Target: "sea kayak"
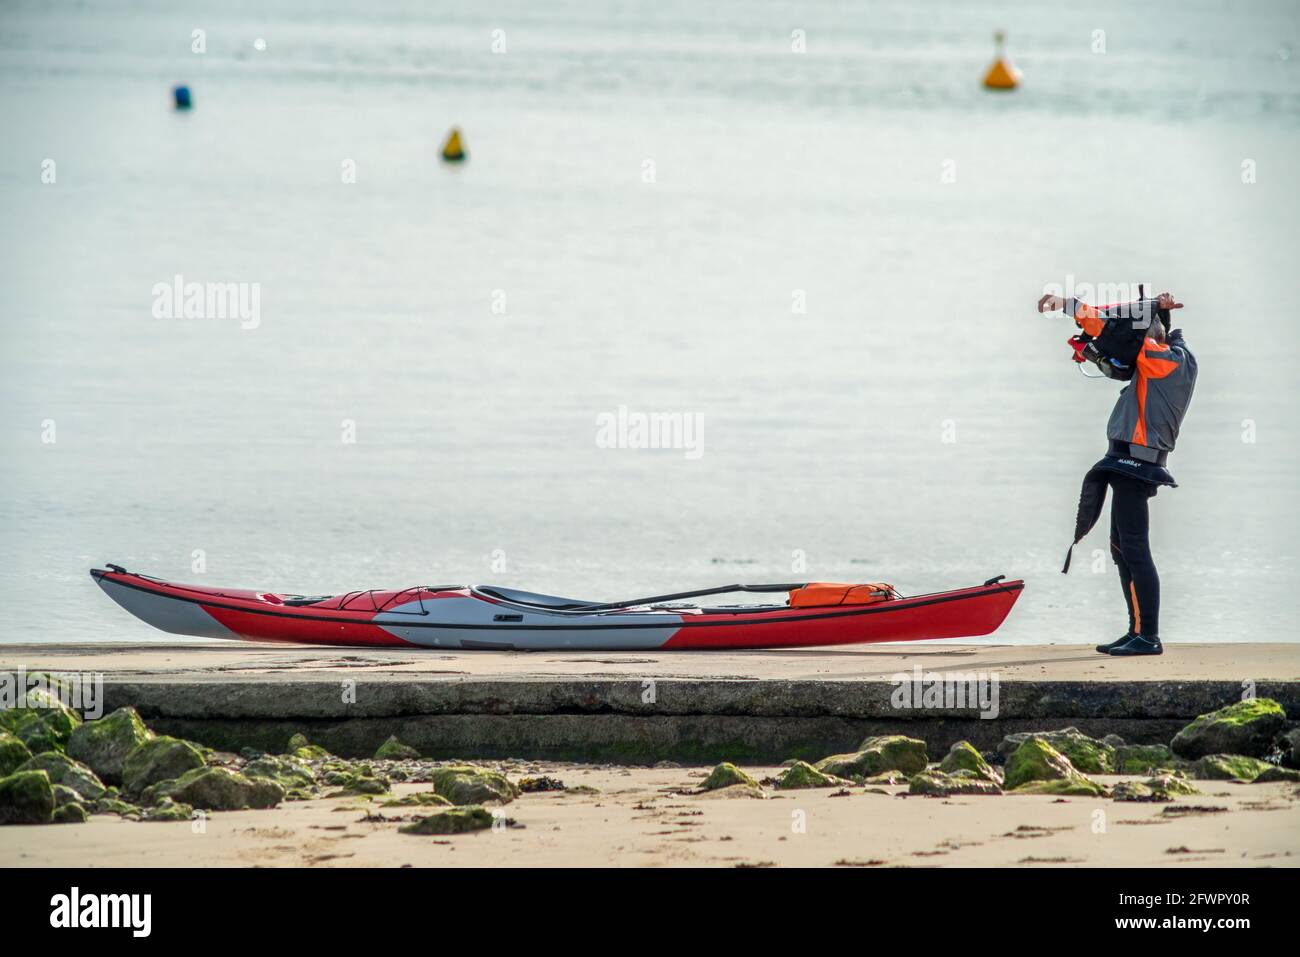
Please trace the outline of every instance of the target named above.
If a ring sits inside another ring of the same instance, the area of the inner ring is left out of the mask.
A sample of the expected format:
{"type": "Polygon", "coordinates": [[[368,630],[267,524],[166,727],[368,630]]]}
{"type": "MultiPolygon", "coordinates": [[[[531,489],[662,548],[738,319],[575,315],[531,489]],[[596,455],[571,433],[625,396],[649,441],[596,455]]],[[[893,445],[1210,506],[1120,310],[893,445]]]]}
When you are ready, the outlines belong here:
{"type": "Polygon", "coordinates": [[[887,585],[830,585],[822,583],[735,585],[615,602],[589,602],[493,586],[419,586],[397,590],[367,590],[317,597],[176,584],[110,565],[89,574],[113,600],[142,621],[166,632],[188,636],[353,647],[414,647],[447,649],[608,650],[741,649],[799,647],[980,636],[996,631],[1023,590],[1023,581],[1003,581],[1001,576],[974,587],[904,598],[887,585]],[[693,599],[740,592],[788,594],[785,603],[706,606],[693,603],[693,599]]]}

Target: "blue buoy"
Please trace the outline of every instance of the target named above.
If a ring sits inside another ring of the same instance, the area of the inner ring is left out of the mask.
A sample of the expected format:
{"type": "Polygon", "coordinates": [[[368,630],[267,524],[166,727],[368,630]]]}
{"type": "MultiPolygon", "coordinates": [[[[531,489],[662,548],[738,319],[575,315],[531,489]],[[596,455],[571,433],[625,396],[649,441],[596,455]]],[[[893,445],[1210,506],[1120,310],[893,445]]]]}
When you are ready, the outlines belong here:
{"type": "Polygon", "coordinates": [[[192,103],[190,89],[184,85],[178,85],[173,89],[175,108],[178,110],[187,110],[192,107],[192,103]]]}

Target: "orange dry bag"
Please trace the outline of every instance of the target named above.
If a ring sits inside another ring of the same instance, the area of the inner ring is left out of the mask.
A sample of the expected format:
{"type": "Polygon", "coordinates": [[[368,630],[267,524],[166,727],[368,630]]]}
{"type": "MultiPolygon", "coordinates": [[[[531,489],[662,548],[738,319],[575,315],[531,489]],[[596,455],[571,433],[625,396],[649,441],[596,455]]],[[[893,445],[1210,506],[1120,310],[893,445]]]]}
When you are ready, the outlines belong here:
{"type": "Polygon", "coordinates": [[[889,600],[896,597],[896,593],[891,585],[884,583],[850,584],[833,583],[809,583],[790,592],[789,607],[805,607],[870,604],[889,600]]]}

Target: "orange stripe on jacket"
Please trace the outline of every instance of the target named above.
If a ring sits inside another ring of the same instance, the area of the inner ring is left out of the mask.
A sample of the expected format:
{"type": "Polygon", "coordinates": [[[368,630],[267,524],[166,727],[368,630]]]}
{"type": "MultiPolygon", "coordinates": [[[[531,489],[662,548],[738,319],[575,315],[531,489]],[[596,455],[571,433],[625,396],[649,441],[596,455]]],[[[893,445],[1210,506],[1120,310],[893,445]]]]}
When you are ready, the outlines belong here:
{"type": "Polygon", "coordinates": [[[1135,385],[1137,404],[1137,413],[1135,427],[1130,442],[1139,445],[1146,445],[1146,416],[1147,378],[1139,373],[1135,385]]]}
{"type": "Polygon", "coordinates": [[[1149,379],[1162,379],[1178,369],[1178,363],[1173,360],[1151,355],[1151,353],[1169,353],[1169,347],[1149,337],[1144,340],[1143,347],[1138,356],[1136,366],[1135,385],[1137,404],[1137,416],[1134,430],[1130,442],[1140,445],[1147,445],[1146,410],[1146,403],[1149,379]]]}
{"type": "Polygon", "coordinates": [[[1165,377],[1178,369],[1178,363],[1174,360],[1151,354],[1156,353],[1170,354],[1170,350],[1168,344],[1162,344],[1149,337],[1144,340],[1143,347],[1137,358],[1137,372],[1149,378],[1157,379],[1165,377]]]}

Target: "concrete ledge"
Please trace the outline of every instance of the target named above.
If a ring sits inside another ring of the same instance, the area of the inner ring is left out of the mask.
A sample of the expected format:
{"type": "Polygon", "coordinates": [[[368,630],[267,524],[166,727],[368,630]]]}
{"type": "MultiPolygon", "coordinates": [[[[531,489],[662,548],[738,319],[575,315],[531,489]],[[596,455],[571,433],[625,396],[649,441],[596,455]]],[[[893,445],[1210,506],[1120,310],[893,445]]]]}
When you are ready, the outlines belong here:
{"type": "Polygon", "coordinates": [[[516,758],[637,765],[669,760],[687,764],[710,764],[725,760],[757,764],[775,764],[792,757],[815,761],[829,754],[853,751],[868,734],[902,733],[925,739],[935,760],[958,740],[968,740],[983,750],[994,749],[1005,734],[1073,725],[1094,736],[1116,733],[1133,743],[1167,743],[1187,722],[1183,720],[1071,720],[1046,723],[1040,720],[955,720],[883,721],[837,718],[783,718],[736,716],[694,716],[550,715],[419,716],[408,718],[357,718],[340,721],[233,721],[218,719],[150,718],[149,723],[156,731],[184,737],[229,751],[248,746],[279,752],[291,734],[301,732],[333,753],[347,757],[369,756],[393,733],[429,758],[516,758]]]}
{"type": "Polygon", "coordinates": [[[102,672],[106,710],[133,704],[157,730],[189,737],[215,747],[278,750],[299,730],[341,756],[367,756],[392,733],[430,757],[504,757],[646,763],[660,760],[777,762],[853,749],[867,734],[901,732],[924,738],[935,755],[962,738],[989,749],[1009,732],[1077,726],[1091,735],[1114,733],[1136,743],[1166,742],[1193,717],[1240,699],[1247,682],[1257,695],[1278,699],[1293,718],[1300,716],[1300,645],[1198,645],[1171,648],[1162,658],[1120,662],[1075,646],[890,646],[793,652],[664,654],[444,652],[305,648],[228,643],[216,645],[0,646],[0,670],[102,672]],[[896,706],[893,676],[919,667],[925,676],[978,674],[998,677],[997,717],[982,718],[976,707],[934,709],[896,706]]]}
{"type": "MultiPolygon", "coordinates": [[[[877,681],[664,681],[485,680],[380,682],[356,679],[354,701],[345,701],[342,682],[136,682],[105,679],[105,704],[108,709],[134,704],[145,716],[266,720],[476,715],[621,715],[640,718],[659,716],[836,717],[896,721],[981,717],[976,707],[934,709],[897,707],[893,702],[896,685],[877,681]]],[[[1000,682],[996,719],[1188,719],[1240,699],[1240,683],[1219,681],[1140,682],[1013,682],[1000,682]]],[[[1258,696],[1278,699],[1289,713],[1300,714],[1300,682],[1263,681],[1254,685],[1258,696]]]]}

